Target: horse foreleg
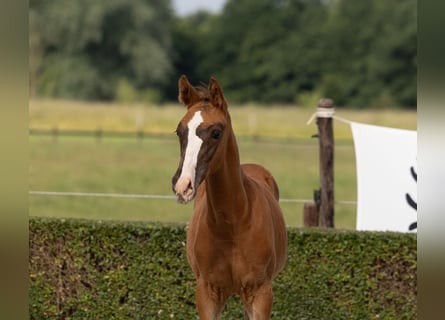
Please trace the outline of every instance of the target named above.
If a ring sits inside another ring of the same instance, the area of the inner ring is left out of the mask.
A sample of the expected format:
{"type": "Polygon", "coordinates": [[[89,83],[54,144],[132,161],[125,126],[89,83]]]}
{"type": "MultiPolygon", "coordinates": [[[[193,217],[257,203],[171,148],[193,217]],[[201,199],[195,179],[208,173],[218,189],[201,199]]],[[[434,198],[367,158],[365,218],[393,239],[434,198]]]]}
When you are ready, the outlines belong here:
{"type": "Polygon", "coordinates": [[[247,296],[243,298],[245,306],[244,319],[255,320],[265,320],[270,319],[272,308],[272,302],[273,298],[272,293],[272,283],[267,283],[262,285],[256,290],[247,296]]]}
{"type": "Polygon", "coordinates": [[[196,291],[196,303],[200,320],[218,320],[224,308],[227,298],[222,290],[202,280],[198,280],[196,291]]]}

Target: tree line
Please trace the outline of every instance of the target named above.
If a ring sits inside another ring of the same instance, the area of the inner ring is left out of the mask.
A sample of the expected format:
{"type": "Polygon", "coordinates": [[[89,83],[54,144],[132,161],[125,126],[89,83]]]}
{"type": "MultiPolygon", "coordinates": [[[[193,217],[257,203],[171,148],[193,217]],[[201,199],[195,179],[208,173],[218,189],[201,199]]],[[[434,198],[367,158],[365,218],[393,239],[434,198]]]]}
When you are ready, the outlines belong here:
{"type": "Polygon", "coordinates": [[[228,0],[222,12],[218,14],[203,12],[184,17],[176,16],[169,0],[56,0],[30,0],[29,21],[29,71],[31,96],[66,98],[87,100],[164,102],[177,100],[177,82],[180,74],[186,74],[194,84],[214,76],[222,83],[229,101],[233,103],[283,103],[303,105],[315,103],[321,97],[330,97],[340,106],[363,108],[400,106],[407,108],[417,108],[417,0],[386,1],[382,0],[349,1],[341,0],[228,0]]]}

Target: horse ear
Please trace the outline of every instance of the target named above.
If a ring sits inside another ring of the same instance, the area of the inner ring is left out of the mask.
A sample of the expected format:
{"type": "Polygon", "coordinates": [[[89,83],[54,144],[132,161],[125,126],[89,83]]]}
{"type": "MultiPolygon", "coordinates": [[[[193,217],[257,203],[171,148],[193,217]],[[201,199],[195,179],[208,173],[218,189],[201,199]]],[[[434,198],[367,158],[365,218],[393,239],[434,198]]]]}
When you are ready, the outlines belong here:
{"type": "Polygon", "coordinates": [[[198,94],[196,90],[190,83],[185,75],[182,75],[179,80],[179,94],[178,98],[179,102],[183,103],[188,107],[189,107],[200,100],[199,94],[198,94]]]}
{"type": "Polygon", "coordinates": [[[214,77],[210,77],[210,82],[208,87],[210,98],[211,103],[215,106],[221,109],[225,109],[227,108],[227,104],[225,99],[221,88],[217,81],[214,77]]]}

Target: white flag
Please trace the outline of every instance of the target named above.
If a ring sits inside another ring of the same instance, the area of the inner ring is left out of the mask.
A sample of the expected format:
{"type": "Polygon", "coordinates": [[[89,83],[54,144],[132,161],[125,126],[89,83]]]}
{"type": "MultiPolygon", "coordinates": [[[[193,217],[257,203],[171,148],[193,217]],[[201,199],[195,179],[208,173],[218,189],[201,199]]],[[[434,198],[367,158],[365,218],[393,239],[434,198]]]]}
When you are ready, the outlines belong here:
{"type": "Polygon", "coordinates": [[[355,147],[357,178],[357,230],[396,231],[402,232],[417,231],[417,132],[413,131],[369,125],[352,122],[351,125],[355,147]]]}

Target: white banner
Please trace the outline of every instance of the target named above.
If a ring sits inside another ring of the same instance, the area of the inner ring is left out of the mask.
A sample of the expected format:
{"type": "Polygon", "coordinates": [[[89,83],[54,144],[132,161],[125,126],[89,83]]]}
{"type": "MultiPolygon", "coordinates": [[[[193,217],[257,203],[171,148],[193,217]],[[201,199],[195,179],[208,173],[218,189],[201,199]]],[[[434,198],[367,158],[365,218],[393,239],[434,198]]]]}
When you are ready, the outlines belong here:
{"type": "Polygon", "coordinates": [[[376,126],[351,122],[356,158],[357,180],[357,230],[417,232],[417,132],[413,131],[376,126]]]}

